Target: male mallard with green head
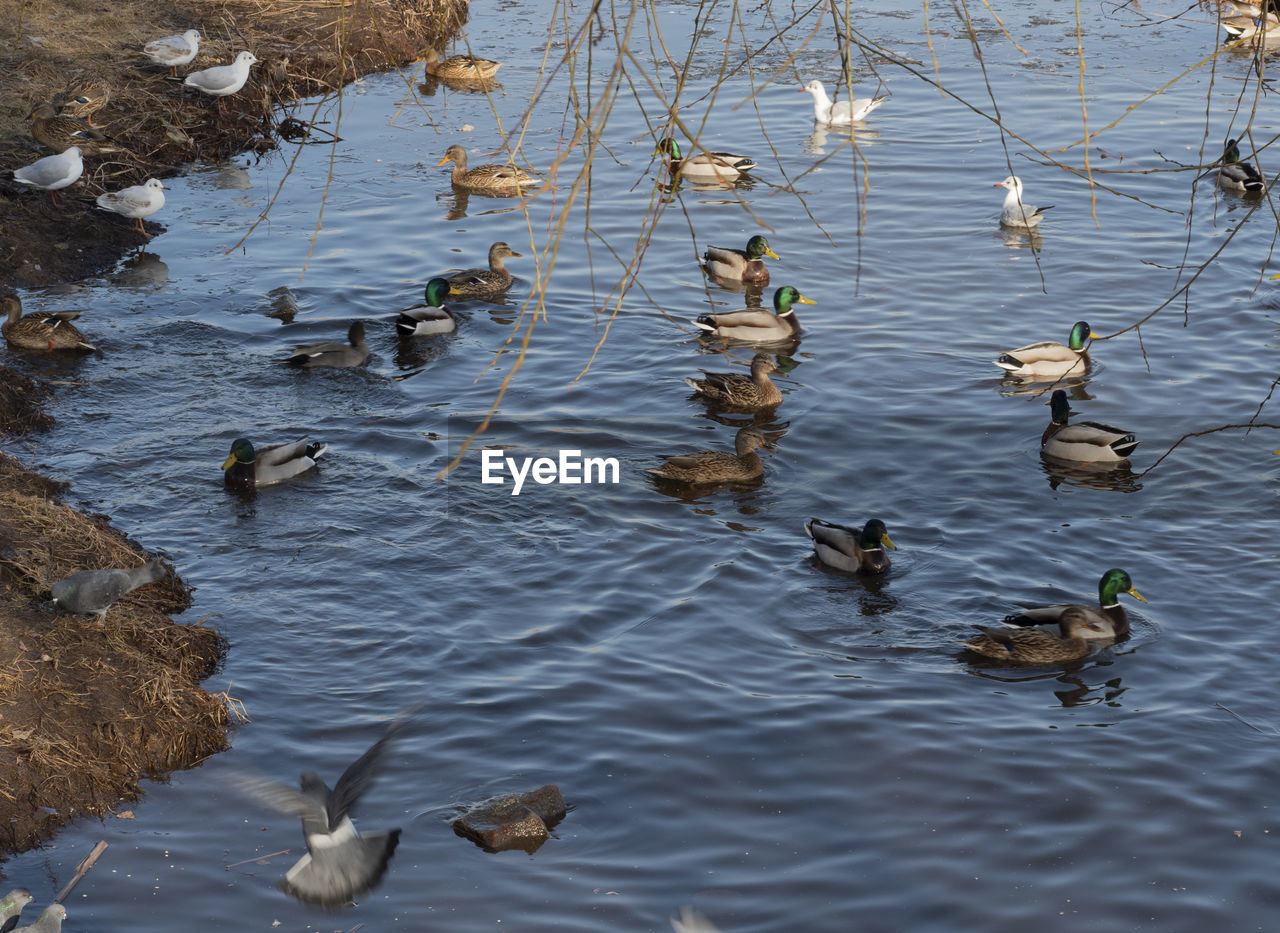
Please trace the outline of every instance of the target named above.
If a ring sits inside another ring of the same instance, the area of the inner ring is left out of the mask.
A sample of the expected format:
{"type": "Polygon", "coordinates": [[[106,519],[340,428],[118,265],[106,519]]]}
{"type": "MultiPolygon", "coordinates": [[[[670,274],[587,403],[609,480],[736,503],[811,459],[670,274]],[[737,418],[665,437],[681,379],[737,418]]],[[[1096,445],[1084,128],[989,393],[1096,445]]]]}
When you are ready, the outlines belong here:
{"type": "Polygon", "coordinates": [[[1119,604],[1118,595],[1124,592],[1143,602],[1147,601],[1135,588],[1128,573],[1121,568],[1113,568],[1106,571],[1099,580],[1099,606],[1090,606],[1082,604],[1065,604],[1031,608],[1006,616],[1003,621],[1009,625],[1022,626],[1049,625],[1060,624],[1066,610],[1079,609],[1092,622],[1100,626],[1110,624],[1115,638],[1124,638],[1130,631],[1129,619],[1123,606],[1119,604]]]}
{"type": "Polygon", "coordinates": [[[1126,460],[1140,442],[1133,433],[1099,423],[1089,421],[1069,423],[1069,416],[1073,413],[1064,390],[1053,391],[1050,401],[1052,416],[1041,437],[1041,450],[1045,454],[1059,459],[1084,462],[1113,462],[1126,460]]]}
{"type": "Polygon", "coordinates": [[[456,319],[452,312],[443,306],[443,302],[449,294],[450,285],[447,279],[437,277],[430,280],[425,287],[423,304],[404,309],[398,315],[396,321],[396,332],[402,336],[426,336],[447,333],[456,330],[456,319]]]}
{"type": "Polygon", "coordinates": [[[704,253],[704,267],[707,272],[722,279],[762,285],[769,283],[770,275],[762,257],[767,256],[776,260],[781,259],[770,247],[766,238],[757,234],[749,239],[744,249],[725,248],[709,246],[704,253]]]}
{"type": "Polygon", "coordinates": [[[861,574],[882,574],[890,568],[890,558],[884,548],[896,550],[896,546],[888,535],[886,525],[879,519],[872,519],[866,522],[862,530],[814,518],[804,525],[806,533],[813,541],[816,556],[822,563],[840,570],[861,574]]]}
{"type": "Polygon", "coordinates": [[[1040,342],[1004,352],[994,363],[1014,376],[1028,379],[1053,380],[1085,372],[1090,361],[1085,346],[1092,334],[1088,322],[1080,321],[1073,325],[1067,345],[1051,341],[1040,342]]]}
{"type": "Polygon", "coordinates": [[[681,177],[690,181],[734,182],[743,174],[757,167],[757,163],[750,158],[727,152],[702,152],[686,158],[682,157],[680,148],[673,138],[665,137],[659,143],[654,154],[665,156],[672,177],[681,177]]]}
{"type": "Polygon", "coordinates": [[[296,442],[269,446],[256,450],[251,442],[244,438],[238,438],[232,444],[230,454],[222,466],[225,483],[229,485],[246,486],[265,486],[283,481],[312,468],[327,449],[327,445],[304,439],[296,442]]]}
{"type": "Polygon", "coordinates": [[[693,322],[697,327],[727,340],[748,343],[775,343],[790,340],[800,335],[800,326],[793,309],[792,304],[816,304],[812,300],[805,298],[793,286],[783,286],[775,291],[773,299],[774,313],[751,308],[723,313],[711,313],[702,315],[693,322]]]}

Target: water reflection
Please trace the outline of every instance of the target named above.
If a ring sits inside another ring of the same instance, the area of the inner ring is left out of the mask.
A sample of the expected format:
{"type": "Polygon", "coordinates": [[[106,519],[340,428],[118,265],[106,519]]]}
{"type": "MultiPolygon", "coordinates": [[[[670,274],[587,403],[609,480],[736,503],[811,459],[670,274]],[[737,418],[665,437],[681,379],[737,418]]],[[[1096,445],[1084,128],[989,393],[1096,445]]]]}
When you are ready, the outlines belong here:
{"type": "Polygon", "coordinates": [[[1004,375],[998,385],[998,390],[1002,396],[1011,397],[1015,396],[1036,397],[1047,395],[1058,389],[1065,391],[1069,400],[1078,401],[1087,401],[1096,397],[1086,391],[1088,379],[1087,375],[1064,376],[1055,381],[1047,383],[1024,379],[1009,375],[1004,375]]]}
{"type": "Polygon", "coordinates": [[[815,124],[813,133],[804,140],[803,148],[806,153],[817,155],[824,155],[830,137],[835,136],[834,144],[838,146],[851,142],[856,146],[875,145],[881,135],[878,129],[871,128],[869,124],[861,122],[849,125],[831,126],[820,124],[815,124]]]}
{"type": "Polygon", "coordinates": [[[1005,246],[1012,249],[1030,249],[1039,253],[1043,248],[1043,238],[1036,228],[1029,230],[1022,228],[1011,228],[1001,225],[997,235],[1001,237],[1005,246]]]}
{"type": "Polygon", "coordinates": [[[169,281],[169,266],[156,255],[141,249],[137,252],[132,254],[118,267],[109,280],[112,285],[119,287],[145,289],[155,289],[164,286],[169,281]]]}
{"type": "Polygon", "coordinates": [[[1063,664],[1032,669],[1010,667],[995,659],[987,658],[968,652],[962,652],[957,659],[967,666],[970,675],[1004,684],[1029,684],[1047,682],[1057,702],[1063,708],[1085,707],[1102,704],[1114,707],[1121,707],[1120,699],[1127,691],[1119,676],[1097,681],[1096,676],[1115,662],[1106,654],[1081,659],[1063,664]]]}
{"type": "Polygon", "coordinates": [[[1063,484],[1085,488],[1131,493],[1142,489],[1140,475],[1133,472],[1128,463],[1087,463],[1060,460],[1041,452],[1041,466],[1048,479],[1051,489],[1057,490],[1063,484]]]}

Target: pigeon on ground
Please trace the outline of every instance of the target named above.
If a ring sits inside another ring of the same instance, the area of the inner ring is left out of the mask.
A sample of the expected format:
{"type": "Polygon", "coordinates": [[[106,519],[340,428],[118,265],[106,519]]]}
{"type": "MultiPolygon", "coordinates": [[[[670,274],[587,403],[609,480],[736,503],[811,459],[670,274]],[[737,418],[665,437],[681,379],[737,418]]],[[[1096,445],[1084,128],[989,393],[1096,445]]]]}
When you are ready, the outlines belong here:
{"type": "Polygon", "coordinates": [[[61,933],[62,923],[66,916],[66,909],[60,904],[55,903],[45,908],[36,921],[32,924],[15,929],[14,933],[61,933]]]}
{"type": "Polygon", "coordinates": [[[0,933],[8,933],[16,927],[21,913],[24,907],[33,900],[31,893],[23,888],[16,888],[7,893],[0,903],[0,933]]]}
{"type": "Polygon", "coordinates": [[[107,610],[116,601],[138,587],[162,579],[166,573],[165,565],[160,559],[153,559],[140,568],[89,570],[81,571],[54,584],[51,588],[54,603],[61,609],[73,614],[98,614],[100,623],[104,621],[107,610]]]}
{"type": "Polygon", "coordinates": [[[391,744],[407,721],[402,718],[394,721],[376,743],[344,771],[332,790],[319,776],[309,770],[301,775],[301,792],[267,779],[241,778],[242,788],[278,811],[300,817],[308,851],[276,886],[301,901],[330,909],[340,908],[372,888],[380,881],[397,846],[401,829],[360,835],[348,813],[370,785],[391,744]]]}

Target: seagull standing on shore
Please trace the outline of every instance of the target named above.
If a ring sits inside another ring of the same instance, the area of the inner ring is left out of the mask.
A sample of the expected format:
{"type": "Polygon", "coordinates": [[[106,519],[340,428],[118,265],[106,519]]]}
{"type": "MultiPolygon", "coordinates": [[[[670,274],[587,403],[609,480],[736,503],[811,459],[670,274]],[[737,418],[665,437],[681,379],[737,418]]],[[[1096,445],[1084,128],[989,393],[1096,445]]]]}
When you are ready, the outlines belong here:
{"type": "Polygon", "coordinates": [[[79,179],[83,171],[83,162],[80,149],[74,145],[59,154],[45,157],[27,166],[14,170],[13,175],[16,181],[49,191],[52,202],[56,208],[62,206],[56,195],[56,191],[69,186],[79,179]]]}
{"type": "Polygon", "coordinates": [[[142,185],[134,185],[115,192],[105,192],[97,197],[96,203],[101,208],[135,220],[137,230],[146,240],[153,237],[144,230],[142,221],[162,208],[165,203],[165,188],[159,180],[153,178],[148,180],[142,185]]]}
{"type": "Polygon", "coordinates": [[[218,98],[218,112],[225,115],[226,110],[224,98],[241,90],[248,78],[251,65],[259,61],[250,51],[241,51],[231,64],[213,67],[192,73],[186,76],[183,84],[196,88],[205,93],[218,98]]]}
{"type": "Polygon", "coordinates": [[[156,64],[169,67],[171,76],[177,77],[177,67],[191,62],[198,52],[198,47],[201,36],[198,30],[190,29],[180,35],[173,35],[150,41],[144,47],[144,52],[150,60],[156,64]]]}

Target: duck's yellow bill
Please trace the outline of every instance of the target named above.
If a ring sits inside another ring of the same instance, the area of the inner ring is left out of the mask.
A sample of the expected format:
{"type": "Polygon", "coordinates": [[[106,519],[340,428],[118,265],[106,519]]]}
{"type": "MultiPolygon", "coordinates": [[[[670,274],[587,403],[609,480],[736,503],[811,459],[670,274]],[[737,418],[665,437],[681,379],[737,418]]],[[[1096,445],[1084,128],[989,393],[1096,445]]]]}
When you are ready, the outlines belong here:
{"type": "Polygon", "coordinates": [[[766,247],[765,251],[765,255],[769,256],[769,257],[780,261],[780,256],[773,251],[772,248],[766,247]]]}
{"type": "Polygon", "coordinates": [[[1141,595],[1136,589],[1137,588],[1131,586],[1128,590],[1127,593],[1142,602],[1147,602],[1146,598],[1141,595]]]}
{"type": "Polygon", "coordinates": [[[796,303],[811,304],[816,304],[817,302],[813,300],[807,298],[801,295],[799,295],[795,300],[796,303]]]}
{"type": "Polygon", "coordinates": [[[222,465],[221,469],[225,470],[232,466],[236,461],[236,457],[233,452],[226,460],[222,465]]]}
{"type": "Polygon", "coordinates": [[[892,541],[887,533],[881,537],[881,543],[888,548],[896,550],[897,548],[896,544],[892,541]]]}

